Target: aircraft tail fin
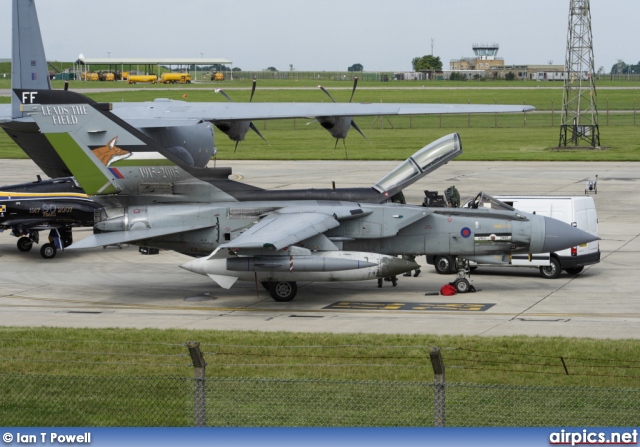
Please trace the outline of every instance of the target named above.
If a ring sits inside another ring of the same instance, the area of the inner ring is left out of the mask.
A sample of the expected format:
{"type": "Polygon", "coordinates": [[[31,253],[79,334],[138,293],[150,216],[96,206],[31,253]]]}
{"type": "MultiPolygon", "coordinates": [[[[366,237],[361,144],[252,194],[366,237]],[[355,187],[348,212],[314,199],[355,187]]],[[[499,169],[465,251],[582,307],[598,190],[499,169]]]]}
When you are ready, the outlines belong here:
{"type": "Polygon", "coordinates": [[[119,161],[133,156],[134,154],[151,150],[159,153],[167,159],[164,166],[145,166],[147,177],[159,178],[157,183],[170,183],[178,179],[186,179],[192,177],[226,179],[231,172],[230,168],[220,168],[208,169],[194,167],[184,160],[111,112],[111,104],[98,103],[78,93],[62,90],[29,91],[18,89],[13,92],[23,102],[21,110],[33,118],[41,131],[88,195],[104,195],[117,193],[125,189],[129,195],[138,195],[140,190],[141,173],[135,174],[139,177],[127,178],[115,164],[119,161]]]}
{"type": "Polygon", "coordinates": [[[50,90],[51,86],[45,53],[34,0],[13,0],[12,8],[13,12],[12,21],[12,89],[14,93],[11,98],[12,104],[12,118],[19,118],[24,116],[20,109],[21,100],[15,94],[15,90],[50,90]]]}

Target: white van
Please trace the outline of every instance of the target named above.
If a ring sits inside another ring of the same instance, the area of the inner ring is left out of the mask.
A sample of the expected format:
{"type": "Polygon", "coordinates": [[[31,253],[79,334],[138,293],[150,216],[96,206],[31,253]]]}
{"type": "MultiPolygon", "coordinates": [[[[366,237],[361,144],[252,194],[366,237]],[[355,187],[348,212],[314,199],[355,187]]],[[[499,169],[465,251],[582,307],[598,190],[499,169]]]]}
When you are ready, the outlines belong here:
{"type": "MultiPolygon", "coordinates": [[[[467,203],[464,207],[470,207],[476,201],[481,200],[480,206],[491,208],[498,208],[501,202],[518,210],[542,215],[556,219],[572,225],[595,236],[598,236],[598,220],[594,201],[591,196],[492,196],[500,202],[489,200],[493,197],[481,194],[475,200],[467,203]]],[[[558,278],[563,270],[572,275],[580,273],[586,265],[598,263],[600,259],[599,242],[596,241],[553,253],[512,255],[508,263],[503,265],[539,267],[541,276],[548,279],[558,278]]],[[[450,256],[427,256],[427,262],[434,265],[438,273],[446,274],[455,271],[455,260],[450,256]]],[[[471,265],[475,268],[480,263],[471,265]]]]}

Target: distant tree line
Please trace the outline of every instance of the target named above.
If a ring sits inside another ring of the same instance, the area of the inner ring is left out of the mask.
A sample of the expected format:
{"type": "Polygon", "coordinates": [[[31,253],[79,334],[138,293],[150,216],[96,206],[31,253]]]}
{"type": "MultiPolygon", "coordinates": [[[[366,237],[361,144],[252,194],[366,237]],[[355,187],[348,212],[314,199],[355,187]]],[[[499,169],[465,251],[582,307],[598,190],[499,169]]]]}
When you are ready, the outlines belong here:
{"type": "Polygon", "coordinates": [[[626,64],[623,60],[618,60],[618,62],[612,66],[611,71],[611,75],[620,74],[640,74],[640,62],[634,65],[630,64],[626,64]]]}

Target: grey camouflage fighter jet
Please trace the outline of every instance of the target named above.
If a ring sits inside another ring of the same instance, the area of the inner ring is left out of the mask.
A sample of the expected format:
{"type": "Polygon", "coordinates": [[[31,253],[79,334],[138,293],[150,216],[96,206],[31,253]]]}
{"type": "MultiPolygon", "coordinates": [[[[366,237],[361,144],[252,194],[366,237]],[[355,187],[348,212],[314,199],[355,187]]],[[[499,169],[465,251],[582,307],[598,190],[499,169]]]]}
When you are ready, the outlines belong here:
{"type": "MultiPolygon", "coordinates": [[[[112,113],[148,136],[161,146],[192,166],[204,167],[215,153],[213,124],[237,143],[244,139],[249,128],[255,128],[251,121],[292,118],[313,118],[337,139],[345,139],[350,127],[354,127],[353,116],[364,116],[522,112],[534,109],[530,106],[514,105],[426,104],[408,103],[397,104],[317,103],[259,103],[217,102],[207,103],[158,99],[154,101],[113,103],[112,113]]],[[[51,89],[46,59],[34,0],[13,0],[12,87],[11,105],[0,104],[0,126],[49,177],[63,177],[71,175],[70,171],[40,132],[31,117],[20,111],[20,104],[33,104],[35,99],[31,92],[51,89]],[[22,91],[21,96],[17,96],[17,91],[22,91]]],[[[154,158],[154,153],[132,153],[131,158],[154,158]]],[[[147,148],[135,148],[146,152],[147,148]]]]}
{"type": "MultiPolygon", "coordinates": [[[[595,240],[594,236],[555,219],[511,210],[434,208],[387,203],[392,196],[463,152],[458,134],[448,135],[422,148],[369,188],[290,190],[269,191],[228,179],[231,169],[194,167],[112,112],[110,104],[99,104],[75,92],[44,90],[14,90],[14,95],[31,98],[21,111],[36,123],[43,135],[89,195],[103,206],[96,216],[94,228],[100,231],[72,245],[68,249],[123,243],[174,250],[199,258],[181,265],[185,269],[208,276],[225,289],[239,280],[260,281],[276,301],[289,301],[297,294],[297,281],[333,281],[364,280],[392,276],[418,268],[416,263],[397,258],[400,254],[421,255],[452,254],[469,259],[506,257],[516,253],[534,253],[555,251],[595,240]],[[108,152],[116,147],[118,155],[139,150],[153,151],[164,155],[170,163],[157,166],[122,164],[123,160],[110,161],[108,152]]],[[[456,285],[460,291],[469,290],[469,281],[461,277],[456,285]]]]}

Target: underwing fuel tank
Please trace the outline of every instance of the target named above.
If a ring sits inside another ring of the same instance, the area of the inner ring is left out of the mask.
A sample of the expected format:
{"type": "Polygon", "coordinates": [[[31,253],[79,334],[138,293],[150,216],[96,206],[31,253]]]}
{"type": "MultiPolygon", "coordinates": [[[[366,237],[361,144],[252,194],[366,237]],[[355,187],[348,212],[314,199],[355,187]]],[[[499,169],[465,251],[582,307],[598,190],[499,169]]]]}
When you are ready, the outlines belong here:
{"type": "Polygon", "coordinates": [[[240,272],[245,271],[257,271],[292,272],[331,272],[345,270],[351,270],[377,266],[377,264],[372,262],[354,259],[332,258],[310,255],[312,256],[264,256],[227,258],[226,265],[227,270],[240,272]]]}
{"type": "Polygon", "coordinates": [[[221,276],[253,281],[257,276],[259,281],[355,281],[394,276],[420,267],[417,263],[392,256],[373,253],[342,251],[329,251],[305,255],[244,256],[199,258],[188,262],[179,267],[195,273],[211,276],[213,278],[221,276]]]}

